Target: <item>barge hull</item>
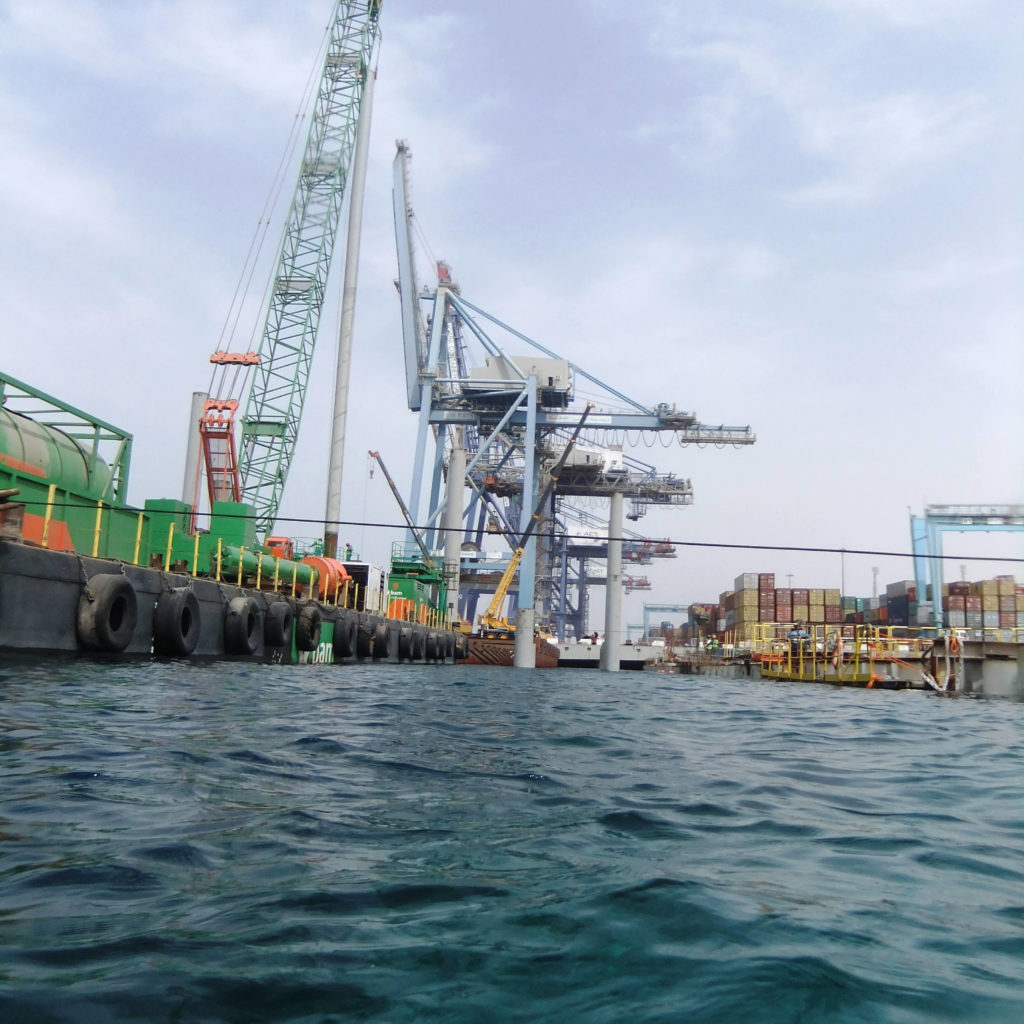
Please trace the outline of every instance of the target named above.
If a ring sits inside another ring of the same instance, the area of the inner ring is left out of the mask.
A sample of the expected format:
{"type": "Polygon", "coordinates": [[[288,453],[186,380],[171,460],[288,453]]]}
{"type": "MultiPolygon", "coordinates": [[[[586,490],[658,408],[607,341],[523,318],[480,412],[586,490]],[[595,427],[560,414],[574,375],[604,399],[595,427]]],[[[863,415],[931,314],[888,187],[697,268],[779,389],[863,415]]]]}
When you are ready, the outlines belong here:
{"type": "Polygon", "coordinates": [[[455,632],[382,616],[228,584],[222,581],[32,546],[24,543],[0,540],[0,652],[88,653],[109,656],[151,656],[159,630],[157,608],[162,595],[189,590],[195,603],[190,602],[190,651],[177,655],[198,658],[238,657],[252,661],[324,663],[370,661],[436,663],[453,663],[462,652],[455,632]],[[126,579],[134,596],[134,624],[125,644],[104,651],[83,641],[79,612],[100,576],[126,579]],[[287,604],[293,624],[305,614],[306,623],[319,623],[319,641],[307,650],[295,649],[302,632],[293,626],[286,643],[274,643],[269,622],[271,605],[287,604]],[[259,624],[242,650],[231,650],[230,630],[225,629],[233,599],[246,598],[259,624]]]}

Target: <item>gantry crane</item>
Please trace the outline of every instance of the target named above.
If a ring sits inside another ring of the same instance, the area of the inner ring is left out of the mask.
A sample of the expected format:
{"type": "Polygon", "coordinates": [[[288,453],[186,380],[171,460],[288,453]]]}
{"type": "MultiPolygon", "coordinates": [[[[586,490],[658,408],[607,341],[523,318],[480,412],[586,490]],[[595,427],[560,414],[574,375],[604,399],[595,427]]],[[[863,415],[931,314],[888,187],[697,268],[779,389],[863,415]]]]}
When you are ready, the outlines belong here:
{"type": "Polygon", "coordinates": [[[942,533],[947,532],[1024,532],[1024,505],[926,505],[923,516],[910,515],[910,524],[914,571],[918,597],[919,622],[913,625],[944,625],[947,621],[941,598],[943,590],[942,553],[942,533]]]}
{"type": "MultiPolygon", "coordinates": [[[[340,214],[353,159],[363,97],[380,36],[378,22],[382,0],[336,0],[329,27],[326,53],[297,182],[288,213],[258,353],[247,356],[253,375],[242,419],[241,444],[236,460],[234,444],[235,414],[239,401],[229,395],[211,394],[201,417],[201,434],[211,502],[225,498],[246,501],[255,507],[257,531],[262,537],[272,530],[295,448],[340,214]]],[[[223,367],[225,353],[217,353],[212,361],[223,367]]]]}
{"type": "MultiPolygon", "coordinates": [[[[413,250],[413,214],[409,198],[409,147],[399,140],[395,159],[393,194],[408,408],[419,414],[409,504],[413,520],[424,525],[429,545],[442,515],[456,524],[467,520],[463,505],[466,488],[472,494],[468,513],[493,514],[507,539],[524,530],[542,469],[560,451],[567,426],[576,420],[575,380],[600,388],[609,406],[590,417],[588,432],[600,438],[647,435],[688,444],[749,445],[756,441],[750,426],[703,425],[692,412],[681,411],[671,404],[643,405],[467,300],[446,269],[438,268],[436,289],[419,288],[413,250]],[[465,357],[464,338],[484,353],[483,363],[465,357]],[[501,346],[495,332],[517,346],[520,356],[501,346]],[[512,515],[504,518],[497,499],[507,500],[512,515]],[[440,492],[447,460],[446,495],[440,492]],[[426,513],[421,516],[421,501],[426,498],[426,513]]],[[[559,498],[608,498],[606,634],[613,639],[620,631],[623,501],[628,494],[636,509],[651,504],[678,507],[692,502],[691,481],[655,471],[595,440],[594,457],[576,460],[559,485],[559,498]]],[[[536,616],[538,574],[553,594],[554,569],[548,551],[539,551],[538,536],[552,537],[553,531],[538,531],[519,559],[519,621],[536,616]]],[[[465,568],[489,573],[490,568],[473,557],[465,568]]],[[[545,617],[565,624],[564,606],[553,615],[541,608],[545,617]]],[[[551,507],[544,517],[554,524],[559,510],[551,507]]]]}

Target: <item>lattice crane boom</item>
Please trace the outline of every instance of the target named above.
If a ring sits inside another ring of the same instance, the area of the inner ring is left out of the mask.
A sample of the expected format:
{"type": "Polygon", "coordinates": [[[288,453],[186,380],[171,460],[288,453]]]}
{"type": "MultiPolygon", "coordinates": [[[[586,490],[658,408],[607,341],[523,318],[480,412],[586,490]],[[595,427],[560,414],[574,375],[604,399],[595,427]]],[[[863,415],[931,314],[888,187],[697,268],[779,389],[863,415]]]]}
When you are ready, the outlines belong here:
{"type": "Polygon", "coordinates": [[[258,533],[271,533],[295,447],[343,199],[353,158],[364,88],[379,39],[378,19],[382,0],[337,0],[332,17],[327,51],[297,184],[288,214],[253,379],[243,417],[239,466],[242,499],[256,507],[258,533]]]}

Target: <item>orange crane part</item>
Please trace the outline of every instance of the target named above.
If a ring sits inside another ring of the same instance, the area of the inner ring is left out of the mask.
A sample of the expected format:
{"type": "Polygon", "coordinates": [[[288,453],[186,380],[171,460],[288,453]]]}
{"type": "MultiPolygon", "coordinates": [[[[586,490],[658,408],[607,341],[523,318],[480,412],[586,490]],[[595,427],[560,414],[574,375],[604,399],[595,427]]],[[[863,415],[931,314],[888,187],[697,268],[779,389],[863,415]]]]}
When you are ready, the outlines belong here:
{"type": "Polygon", "coordinates": [[[235,418],[238,402],[233,400],[207,399],[199,426],[210,502],[221,501],[241,502],[241,491],[234,431],[235,418]]]}
{"type": "Polygon", "coordinates": [[[306,556],[301,559],[301,563],[309,565],[318,571],[317,583],[313,585],[318,592],[320,600],[335,600],[336,595],[342,595],[346,584],[352,580],[343,563],[335,559],[321,556],[306,556]]]}

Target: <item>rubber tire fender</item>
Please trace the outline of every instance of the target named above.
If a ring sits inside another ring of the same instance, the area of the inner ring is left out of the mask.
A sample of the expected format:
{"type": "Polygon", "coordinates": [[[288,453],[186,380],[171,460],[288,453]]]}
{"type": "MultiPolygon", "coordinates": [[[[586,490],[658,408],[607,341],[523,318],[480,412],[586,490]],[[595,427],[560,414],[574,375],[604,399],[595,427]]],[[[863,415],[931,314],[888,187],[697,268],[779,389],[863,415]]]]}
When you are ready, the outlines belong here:
{"type": "Polygon", "coordinates": [[[335,619],[334,628],[333,648],[336,657],[345,658],[351,657],[356,653],[357,645],[357,624],[355,618],[338,612],[335,619]]]}
{"type": "Polygon", "coordinates": [[[89,579],[80,597],[77,611],[76,630],[79,641],[84,647],[95,650],[114,652],[124,651],[131,640],[137,623],[138,599],[132,582],[120,574],[98,574],[89,579]]]}
{"type": "Polygon", "coordinates": [[[365,658],[372,657],[373,651],[373,644],[374,634],[373,627],[367,624],[360,624],[357,633],[357,654],[359,658],[365,658]]]}
{"type": "Polygon", "coordinates": [[[424,644],[425,640],[424,635],[420,630],[414,629],[412,637],[412,660],[417,661],[421,661],[424,656],[424,644]]]}
{"type": "Polygon", "coordinates": [[[437,660],[438,656],[438,636],[434,633],[430,633],[426,639],[425,654],[427,661],[432,662],[437,660]]]}
{"type": "Polygon", "coordinates": [[[264,644],[271,647],[284,647],[290,645],[294,622],[294,616],[291,606],[285,601],[274,601],[269,604],[264,620],[264,644]]]}
{"type": "Polygon", "coordinates": [[[260,606],[253,596],[241,595],[230,600],[225,614],[224,627],[224,647],[227,654],[252,656],[259,648],[264,628],[260,606]]]}
{"type": "Polygon", "coordinates": [[[469,639],[463,635],[458,642],[458,656],[459,660],[464,660],[469,657],[470,649],[469,639]]]}
{"type": "Polygon", "coordinates": [[[201,631],[201,620],[199,604],[194,592],[190,587],[178,587],[161,593],[156,604],[153,629],[153,649],[155,654],[186,657],[192,654],[198,643],[201,631]]]}
{"type": "Polygon", "coordinates": [[[398,656],[400,661],[407,661],[411,659],[412,655],[412,640],[413,630],[409,627],[402,627],[399,632],[398,643],[398,656]]]}
{"type": "Polygon", "coordinates": [[[322,622],[322,614],[319,606],[311,602],[303,605],[295,621],[295,643],[298,651],[314,651],[319,647],[322,622]]]}
{"type": "Polygon", "coordinates": [[[390,628],[387,623],[379,623],[374,631],[373,646],[373,656],[374,660],[380,660],[389,657],[391,653],[391,633],[390,628]]]}

